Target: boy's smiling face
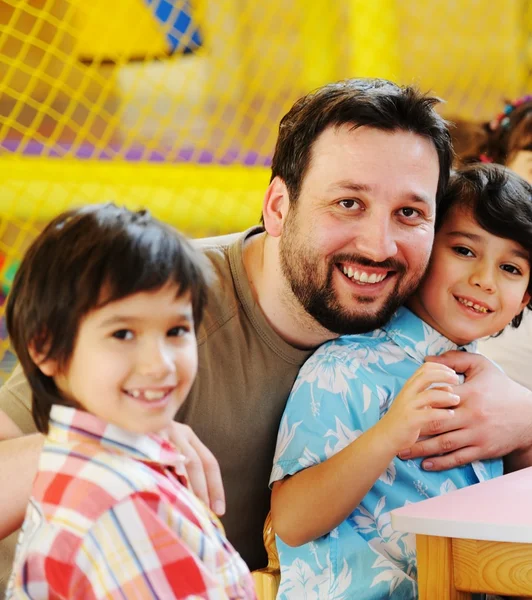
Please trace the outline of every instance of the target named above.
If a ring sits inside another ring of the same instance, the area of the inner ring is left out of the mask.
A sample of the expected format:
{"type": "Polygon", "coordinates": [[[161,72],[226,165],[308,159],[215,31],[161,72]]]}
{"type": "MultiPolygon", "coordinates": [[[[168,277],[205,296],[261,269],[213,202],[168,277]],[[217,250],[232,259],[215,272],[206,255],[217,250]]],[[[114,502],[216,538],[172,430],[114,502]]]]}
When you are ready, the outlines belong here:
{"type": "Polygon", "coordinates": [[[197,371],[197,347],[190,294],[177,295],[178,287],[170,282],[159,290],[137,293],[92,310],[81,321],[71,359],[65,369],[59,369],[55,361],[47,360],[39,366],[45,374],[52,377],[64,397],[71,400],[74,406],[78,406],[110,423],[137,433],[157,433],[169,426],[179,408],[187,396],[197,371]]]}
{"type": "Polygon", "coordinates": [[[424,280],[408,304],[417,315],[449,339],[459,345],[464,345],[481,338],[497,333],[510,323],[513,318],[522,311],[530,298],[527,291],[530,275],[530,258],[528,253],[519,243],[490,234],[477,223],[470,210],[453,207],[449,212],[444,223],[436,235],[431,261],[424,280]]]}

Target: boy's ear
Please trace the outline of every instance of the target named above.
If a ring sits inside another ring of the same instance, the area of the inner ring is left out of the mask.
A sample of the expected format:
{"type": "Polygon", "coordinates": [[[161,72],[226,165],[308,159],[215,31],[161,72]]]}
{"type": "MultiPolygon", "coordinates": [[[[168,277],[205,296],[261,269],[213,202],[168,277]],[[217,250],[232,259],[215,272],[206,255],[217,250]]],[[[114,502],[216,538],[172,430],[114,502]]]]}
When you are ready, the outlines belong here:
{"type": "Polygon", "coordinates": [[[42,350],[37,350],[33,341],[28,347],[28,351],[32,360],[35,364],[41,371],[45,375],[49,377],[54,377],[58,372],[58,361],[54,359],[46,357],[46,352],[42,350]]]}
{"type": "Polygon", "coordinates": [[[526,291],[523,297],[523,299],[520,305],[519,311],[516,314],[516,316],[523,312],[523,311],[527,306],[532,298],[531,294],[527,291],[526,291]]]}

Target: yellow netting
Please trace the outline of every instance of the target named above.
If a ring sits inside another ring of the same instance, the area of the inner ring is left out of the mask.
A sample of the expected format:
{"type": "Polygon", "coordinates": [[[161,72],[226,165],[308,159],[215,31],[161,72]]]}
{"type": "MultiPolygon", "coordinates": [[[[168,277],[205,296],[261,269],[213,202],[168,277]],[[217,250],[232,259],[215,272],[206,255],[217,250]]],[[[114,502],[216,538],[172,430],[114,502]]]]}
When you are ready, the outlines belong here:
{"type": "Polygon", "coordinates": [[[481,119],[498,112],[502,99],[530,91],[532,11],[529,0],[369,0],[267,0],[0,0],[0,280],[7,285],[18,258],[43,221],[71,204],[112,200],[132,206],[144,206],[192,235],[214,234],[243,228],[257,221],[279,119],[299,95],[325,82],[351,76],[383,76],[402,82],[414,82],[446,98],[448,113],[481,119]]]}

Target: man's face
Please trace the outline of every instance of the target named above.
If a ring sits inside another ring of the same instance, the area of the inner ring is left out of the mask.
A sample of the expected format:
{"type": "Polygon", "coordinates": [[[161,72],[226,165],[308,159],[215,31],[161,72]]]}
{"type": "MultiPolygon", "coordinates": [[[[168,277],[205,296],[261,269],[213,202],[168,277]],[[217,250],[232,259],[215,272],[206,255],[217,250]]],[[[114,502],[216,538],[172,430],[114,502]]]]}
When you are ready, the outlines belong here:
{"type": "Polygon", "coordinates": [[[345,125],[338,128],[328,128],[318,137],[312,149],[311,160],[296,204],[289,207],[283,222],[279,249],[282,270],[293,292],[306,311],[328,330],[341,334],[366,332],[381,326],[416,288],[427,266],[434,236],[435,200],[439,174],[439,163],[436,149],[431,141],[415,134],[403,131],[387,132],[368,127],[353,128],[345,125]]]}

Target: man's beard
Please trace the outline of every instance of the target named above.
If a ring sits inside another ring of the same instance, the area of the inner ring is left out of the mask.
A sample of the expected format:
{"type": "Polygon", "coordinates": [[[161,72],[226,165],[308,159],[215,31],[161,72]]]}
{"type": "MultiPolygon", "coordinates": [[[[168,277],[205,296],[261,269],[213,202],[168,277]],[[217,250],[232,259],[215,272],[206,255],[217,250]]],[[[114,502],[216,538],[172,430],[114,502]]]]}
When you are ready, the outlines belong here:
{"type": "Polygon", "coordinates": [[[345,254],[335,256],[328,266],[326,277],[323,283],[317,281],[317,261],[312,261],[310,252],[305,252],[305,248],[296,248],[295,238],[287,235],[285,231],[280,244],[280,260],[282,272],[289,284],[294,295],[307,313],[311,316],[322,326],[332,332],[343,335],[366,333],[378,328],[388,322],[395,312],[417,288],[425,270],[421,269],[417,277],[413,273],[408,281],[404,281],[407,270],[404,264],[396,260],[391,259],[378,263],[363,257],[345,254]],[[371,311],[371,304],[381,302],[381,297],[357,295],[353,294],[353,307],[351,311],[341,305],[333,286],[332,280],[336,263],[356,263],[362,266],[385,269],[395,272],[396,282],[394,287],[380,307],[375,311],[371,311]],[[360,311],[360,304],[369,306],[367,311],[360,311]],[[285,243],[285,239],[292,240],[285,243]]]}

